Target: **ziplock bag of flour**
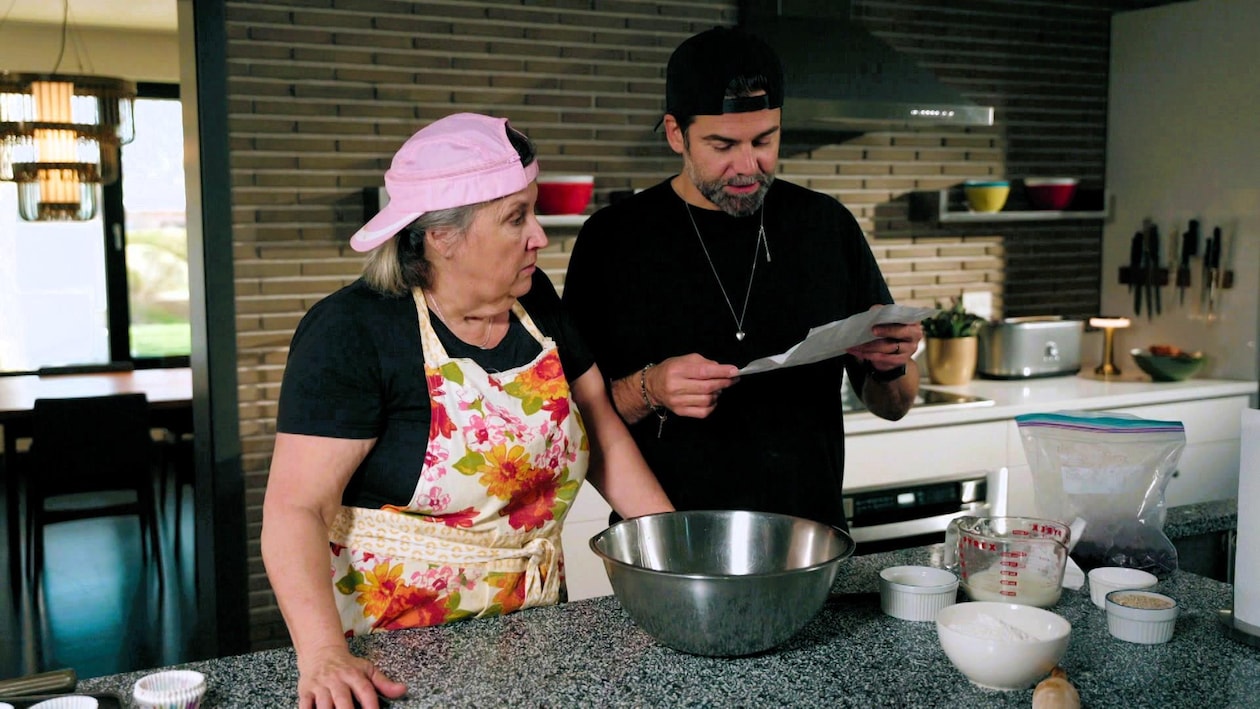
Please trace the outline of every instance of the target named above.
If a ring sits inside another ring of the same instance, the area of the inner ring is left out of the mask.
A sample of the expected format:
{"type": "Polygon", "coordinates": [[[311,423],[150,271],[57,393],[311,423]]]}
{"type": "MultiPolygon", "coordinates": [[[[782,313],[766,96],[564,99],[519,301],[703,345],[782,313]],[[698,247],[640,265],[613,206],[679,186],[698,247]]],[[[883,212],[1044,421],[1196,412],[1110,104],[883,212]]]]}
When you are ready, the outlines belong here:
{"type": "Polygon", "coordinates": [[[1182,422],[1150,420],[1118,412],[1067,411],[1022,415],[1015,419],[1032,473],[1038,515],[1057,520],[1085,519],[1087,525],[1071,556],[1086,572],[1098,566],[1120,566],[1145,570],[1163,579],[1177,568],[1177,550],[1162,530],[1166,512],[1164,491],[1175,470],[1186,441],[1182,422]]]}

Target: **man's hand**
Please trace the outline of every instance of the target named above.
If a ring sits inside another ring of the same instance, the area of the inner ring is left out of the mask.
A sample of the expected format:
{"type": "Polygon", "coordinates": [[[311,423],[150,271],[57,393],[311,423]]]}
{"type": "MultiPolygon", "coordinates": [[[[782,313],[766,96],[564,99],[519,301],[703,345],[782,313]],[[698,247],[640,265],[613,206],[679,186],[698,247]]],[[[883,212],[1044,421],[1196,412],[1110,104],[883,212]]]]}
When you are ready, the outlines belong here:
{"type": "Polygon", "coordinates": [[[862,361],[867,362],[877,371],[888,371],[907,364],[916,352],[923,335],[920,323],[897,324],[893,323],[885,323],[872,326],[872,334],[876,339],[845,350],[862,361]]]}
{"type": "Polygon", "coordinates": [[[715,410],[721,392],[739,380],[737,367],[718,363],[694,353],[667,359],[648,370],[645,383],[649,399],[656,405],[665,407],[678,416],[705,418],[715,410]]]}

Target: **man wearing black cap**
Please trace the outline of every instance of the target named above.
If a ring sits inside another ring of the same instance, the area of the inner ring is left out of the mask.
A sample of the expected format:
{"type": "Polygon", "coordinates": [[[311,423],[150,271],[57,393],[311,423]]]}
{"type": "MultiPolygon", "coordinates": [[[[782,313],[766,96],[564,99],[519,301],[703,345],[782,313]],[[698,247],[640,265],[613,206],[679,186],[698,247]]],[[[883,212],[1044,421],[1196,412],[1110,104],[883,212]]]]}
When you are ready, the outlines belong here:
{"type": "Polygon", "coordinates": [[[918,390],[918,371],[911,357],[923,335],[918,324],[875,326],[874,340],[832,360],[740,377],[737,369],[755,359],[781,353],[802,340],[810,329],[893,301],[863,234],[850,212],[834,198],[776,179],[784,83],[779,57],[762,40],[738,30],[716,27],[685,40],[671,56],[667,68],[666,111],[661,123],[671,148],[683,157],[682,173],[594,214],[581,229],[568,269],[563,298],[611,384],[614,403],[677,509],[747,509],[787,513],[847,528],[842,501],[844,454],[841,388],[844,369],[869,410],[892,421],[906,414],[918,390]]]}

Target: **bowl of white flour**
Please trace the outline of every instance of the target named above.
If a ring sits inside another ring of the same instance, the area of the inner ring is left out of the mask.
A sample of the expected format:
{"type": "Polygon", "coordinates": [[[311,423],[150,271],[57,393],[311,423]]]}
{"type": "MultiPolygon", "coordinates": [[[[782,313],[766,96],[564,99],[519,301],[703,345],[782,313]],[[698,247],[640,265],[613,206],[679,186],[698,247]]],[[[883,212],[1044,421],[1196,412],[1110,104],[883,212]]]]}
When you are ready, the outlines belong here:
{"type": "Polygon", "coordinates": [[[1058,614],[1032,606],[1008,603],[983,601],[959,603],[942,609],[935,618],[941,645],[952,664],[974,684],[991,689],[1008,690],[1026,689],[1051,672],[1067,650],[1071,631],[1071,624],[1058,614]]]}

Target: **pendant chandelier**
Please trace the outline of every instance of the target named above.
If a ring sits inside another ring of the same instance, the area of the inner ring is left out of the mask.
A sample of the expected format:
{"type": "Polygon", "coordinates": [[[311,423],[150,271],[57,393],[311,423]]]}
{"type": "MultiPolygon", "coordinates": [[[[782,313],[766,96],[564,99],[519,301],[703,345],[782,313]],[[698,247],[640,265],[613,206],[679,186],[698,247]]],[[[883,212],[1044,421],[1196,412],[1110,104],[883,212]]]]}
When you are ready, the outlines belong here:
{"type": "MultiPolygon", "coordinates": [[[[119,178],[119,147],[134,138],[133,110],[137,87],[133,81],[89,75],[59,74],[60,54],[52,74],[0,72],[0,180],[17,182],[20,217],[27,221],[83,221],[93,219],[98,209],[98,185],[111,184],[119,178]]],[[[62,51],[64,55],[68,23],[68,1],[62,27],[62,51]]]]}

